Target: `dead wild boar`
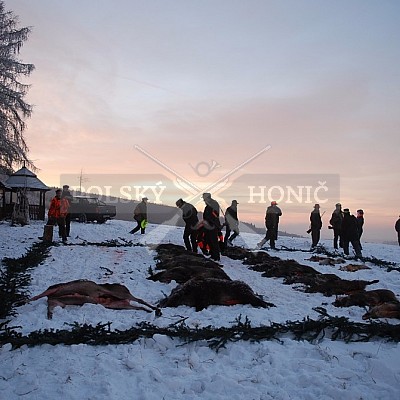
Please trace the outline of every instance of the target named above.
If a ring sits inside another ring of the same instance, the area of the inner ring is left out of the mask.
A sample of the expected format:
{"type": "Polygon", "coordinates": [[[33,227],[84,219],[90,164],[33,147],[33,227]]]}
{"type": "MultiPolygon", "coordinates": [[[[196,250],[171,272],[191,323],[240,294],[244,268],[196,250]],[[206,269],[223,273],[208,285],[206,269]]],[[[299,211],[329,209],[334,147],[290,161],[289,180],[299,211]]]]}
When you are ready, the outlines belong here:
{"type": "Polygon", "coordinates": [[[328,265],[333,266],[336,264],[340,264],[345,263],[345,260],[341,258],[336,258],[321,256],[314,255],[309,258],[310,259],[305,259],[309,261],[318,262],[320,266],[321,265],[328,265]]]}
{"type": "Polygon", "coordinates": [[[156,269],[160,270],[161,269],[170,269],[172,268],[186,266],[186,265],[199,266],[210,268],[216,268],[220,269],[221,265],[214,261],[208,259],[201,255],[191,254],[182,254],[175,256],[171,256],[159,258],[159,260],[156,265],[156,269]]]}
{"type": "Polygon", "coordinates": [[[285,278],[288,277],[308,275],[312,276],[320,273],[313,268],[312,267],[300,264],[293,260],[289,260],[285,261],[282,261],[273,265],[264,265],[256,266],[259,268],[251,268],[260,271],[261,267],[263,272],[262,277],[281,277],[285,278]]]}
{"type": "Polygon", "coordinates": [[[364,320],[368,319],[383,318],[393,318],[400,319],[400,302],[396,301],[398,302],[387,302],[370,308],[368,312],[362,316],[363,321],[364,320]]]}
{"type": "Polygon", "coordinates": [[[368,285],[374,284],[379,282],[379,280],[366,281],[364,280],[346,280],[341,278],[334,274],[317,274],[315,275],[307,274],[302,276],[294,276],[283,279],[285,284],[301,283],[306,285],[306,292],[311,293],[321,293],[327,296],[349,294],[363,290],[368,285]]]}
{"type": "Polygon", "coordinates": [[[392,291],[385,289],[375,289],[377,290],[363,291],[357,292],[344,297],[340,297],[336,299],[333,303],[336,307],[341,307],[358,306],[362,307],[369,306],[375,306],[383,303],[390,302],[396,302],[397,300],[396,296],[392,291]]]}
{"type": "Polygon", "coordinates": [[[248,250],[238,246],[229,247],[228,245],[223,251],[223,255],[235,260],[243,260],[249,257],[249,253],[250,253],[248,250]]]}
{"type": "Polygon", "coordinates": [[[159,307],[177,307],[181,305],[186,305],[191,307],[195,307],[196,311],[200,311],[210,305],[220,305],[227,306],[237,304],[250,304],[253,306],[266,308],[274,305],[266,302],[256,295],[253,291],[246,283],[239,281],[234,281],[212,278],[206,279],[192,279],[172,290],[170,295],[159,303],[159,307]]]}
{"type": "Polygon", "coordinates": [[[48,311],[47,315],[50,320],[52,317],[53,309],[57,306],[64,307],[67,305],[82,305],[86,303],[100,304],[107,308],[114,309],[132,309],[150,312],[154,309],[158,315],[160,309],[145,302],[144,300],[134,297],[125,286],[115,283],[98,284],[92,281],[86,280],[77,280],[69,282],[63,283],[50,286],[47,290],[40,294],[29,299],[28,302],[37,300],[47,296],[48,300],[48,311]],[[134,305],[130,303],[132,301],[136,302],[144,306],[134,305]]]}
{"type": "Polygon", "coordinates": [[[277,262],[282,261],[279,257],[269,255],[268,253],[263,251],[253,252],[249,251],[247,255],[247,257],[244,261],[243,264],[248,265],[269,264],[274,262],[277,261],[277,262]]]}
{"type": "Polygon", "coordinates": [[[196,278],[216,278],[220,279],[231,280],[229,276],[220,268],[208,268],[203,266],[193,265],[186,265],[188,266],[183,266],[171,268],[164,271],[159,272],[147,278],[148,279],[154,281],[158,281],[166,283],[169,283],[174,280],[178,283],[184,283],[191,279],[196,278]]]}

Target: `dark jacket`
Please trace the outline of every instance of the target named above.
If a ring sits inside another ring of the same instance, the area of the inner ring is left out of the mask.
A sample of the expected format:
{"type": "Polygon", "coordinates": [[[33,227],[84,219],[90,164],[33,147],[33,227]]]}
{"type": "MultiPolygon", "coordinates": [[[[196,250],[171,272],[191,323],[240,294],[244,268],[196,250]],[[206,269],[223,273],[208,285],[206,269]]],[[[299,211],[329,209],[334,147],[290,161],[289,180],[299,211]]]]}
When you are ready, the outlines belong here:
{"type": "Polygon", "coordinates": [[[219,230],[221,227],[220,220],[219,222],[220,207],[217,201],[211,198],[208,198],[206,202],[206,206],[203,212],[203,219],[209,223],[212,227],[217,227],[219,230]]]}
{"type": "Polygon", "coordinates": [[[342,221],[341,228],[341,235],[344,240],[351,241],[358,240],[359,238],[359,233],[357,225],[357,221],[356,216],[345,213],[342,221]]]}
{"type": "Polygon", "coordinates": [[[395,228],[396,232],[400,233],[400,217],[395,224],[395,228]]]}
{"type": "Polygon", "coordinates": [[[138,203],[134,210],[134,219],[139,222],[140,221],[147,220],[147,205],[145,201],[140,201],[142,202],[138,203]]]}
{"type": "Polygon", "coordinates": [[[73,198],[72,194],[71,193],[67,188],[67,190],[63,189],[61,193],[61,198],[65,198],[70,202],[73,198]]]}
{"type": "Polygon", "coordinates": [[[237,230],[239,225],[237,213],[237,208],[233,206],[231,206],[227,208],[225,214],[225,222],[229,227],[232,230],[237,230]]]}
{"type": "Polygon", "coordinates": [[[193,227],[198,223],[197,209],[191,204],[183,201],[183,205],[179,208],[182,210],[182,217],[186,225],[193,227]]]}
{"type": "Polygon", "coordinates": [[[321,216],[319,210],[313,210],[310,215],[311,229],[314,230],[320,230],[322,227],[322,221],[321,216]]]}
{"type": "Polygon", "coordinates": [[[267,208],[265,220],[265,224],[268,230],[269,229],[278,229],[279,219],[279,218],[282,214],[280,208],[275,205],[272,205],[267,208]]]}
{"type": "Polygon", "coordinates": [[[357,226],[359,235],[360,238],[363,232],[364,218],[363,216],[360,216],[356,217],[357,226]]]}
{"type": "Polygon", "coordinates": [[[329,221],[331,225],[334,229],[341,229],[341,227],[343,219],[343,212],[337,209],[332,213],[332,215],[330,221],[329,221]]]}

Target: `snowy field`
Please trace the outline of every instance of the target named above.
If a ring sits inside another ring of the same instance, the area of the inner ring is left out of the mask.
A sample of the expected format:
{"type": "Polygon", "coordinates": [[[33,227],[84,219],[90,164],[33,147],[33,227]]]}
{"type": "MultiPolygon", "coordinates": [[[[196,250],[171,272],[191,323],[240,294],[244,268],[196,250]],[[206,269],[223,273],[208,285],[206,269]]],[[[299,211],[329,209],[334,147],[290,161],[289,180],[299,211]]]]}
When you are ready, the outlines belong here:
{"type": "MultiPolygon", "coordinates": [[[[140,339],[130,344],[101,346],[78,345],[70,346],[60,345],[24,346],[13,351],[9,343],[0,348],[0,399],[138,399],[142,400],[207,399],[364,399],[398,399],[400,391],[400,347],[399,343],[374,340],[369,342],[347,343],[323,338],[313,344],[284,337],[280,341],[263,341],[256,343],[246,341],[230,342],[218,352],[209,348],[206,342],[196,342],[184,345],[177,339],[157,335],[149,339],[140,339]]],[[[300,320],[307,316],[315,320],[320,316],[313,308],[324,307],[329,315],[346,317],[360,323],[366,310],[360,307],[337,308],[332,305],[335,298],[316,293],[305,293],[282,283],[282,278],[265,278],[237,260],[222,256],[221,261],[224,270],[231,278],[245,281],[258,294],[277,307],[261,309],[247,305],[213,306],[199,312],[187,306],[163,309],[161,317],[138,310],[112,310],[93,304],[55,308],[52,320],[47,319],[47,298],[17,307],[17,315],[11,318],[10,326],[15,326],[24,335],[43,329],[65,329],[74,322],[94,325],[111,321],[111,329],[126,330],[145,320],[158,327],[166,327],[185,318],[185,322],[190,328],[215,327],[230,327],[240,315],[249,319],[253,327],[300,320]]],[[[149,268],[155,269],[155,252],[148,245],[163,243],[182,244],[182,228],[150,225],[144,235],[128,233],[134,224],[123,221],[110,221],[102,225],[72,223],[70,244],[51,247],[50,256],[41,264],[30,271],[32,280],[29,289],[32,296],[41,293],[51,285],[78,279],[88,279],[100,283],[120,283],[128,287],[132,294],[154,305],[177,286],[175,282],[168,284],[148,280],[149,268]],[[130,240],[145,246],[119,247],[80,246],[85,242],[101,242],[113,240],[130,240]]],[[[371,269],[350,272],[338,270],[341,265],[328,266],[309,261],[311,253],[280,250],[268,252],[283,259],[294,259],[323,273],[333,273],[345,279],[380,280],[367,289],[391,289],[400,300],[400,272],[366,263],[371,269]]],[[[43,223],[34,222],[27,227],[11,227],[6,223],[0,224],[0,257],[22,257],[43,232],[43,223]]],[[[363,256],[399,263],[400,247],[369,243],[363,243],[363,256]]],[[[277,243],[278,248],[309,250],[310,239],[280,237],[277,243]]],[[[236,239],[235,244],[252,249],[260,239],[261,235],[243,234],[236,239]]],[[[333,251],[331,240],[321,242],[329,251],[333,251]]],[[[396,319],[380,319],[390,324],[400,324],[396,319]]]]}

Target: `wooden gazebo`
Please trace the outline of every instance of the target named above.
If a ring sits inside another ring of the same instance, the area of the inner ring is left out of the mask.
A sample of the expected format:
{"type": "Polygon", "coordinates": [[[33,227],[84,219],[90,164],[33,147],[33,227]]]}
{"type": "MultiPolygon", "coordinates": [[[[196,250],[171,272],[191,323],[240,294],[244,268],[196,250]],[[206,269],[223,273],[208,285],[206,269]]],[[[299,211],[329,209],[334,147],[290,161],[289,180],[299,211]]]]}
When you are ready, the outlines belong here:
{"type": "Polygon", "coordinates": [[[35,174],[24,166],[19,170],[10,176],[4,183],[5,187],[4,189],[3,204],[5,213],[5,217],[11,217],[14,209],[14,205],[18,203],[20,194],[22,193],[26,194],[29,192],[35,192],[39,193],[39,204],[29,204],[29,218],[33,220],[45,220],[45,193],[50,190],[35,174]],[[9,194],[9,198],[6,202],[6,195],[9,194]]]}

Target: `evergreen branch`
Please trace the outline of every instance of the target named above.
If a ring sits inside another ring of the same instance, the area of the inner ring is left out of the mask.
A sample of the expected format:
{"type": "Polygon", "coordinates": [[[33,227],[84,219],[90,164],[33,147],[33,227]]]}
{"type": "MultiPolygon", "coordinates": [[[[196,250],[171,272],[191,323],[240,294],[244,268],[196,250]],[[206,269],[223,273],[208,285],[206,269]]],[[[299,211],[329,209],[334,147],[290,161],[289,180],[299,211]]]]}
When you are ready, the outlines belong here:
{"type": "Polygon", "coordinates": [[[245,341],[258,342],[266,340],[277,340],[282,342],[284,338],[291,338],[298,341],[305,340],[314,343],[326,337],[332,340],[342,340],[347,343],[380,339],[396,342],[400,342],[400,325],[393,325],[381,322],[361,323],[354,323],[343,317],[333,317],[328,315],[324,309],[318,309],[322,316],[319,320],[313,320],[307,317],[300,321],[288,321],[284,324],[273,323],[269,326],[252,327],[247,317],[243,323],[240,315],[231,327],[224,327],[216,328],[212,326],[194,329],[187,326],[184,321],[164,327],[154,326],[147,322],[143,322],[132,328],[122,331],[118,330],[112,331],[110,322],[97,324],[96,326],[74,323],[71,330],[64,329],[60,330],[46,329],[33,332],[26,336],[12,329],[0,324],[0,346],[10,342],[14,350],[26,344],[31,347],[44,344],[55,345],[59,344],[70,345],[74,344],[105,345],[128,344],[142,338],[151,338],[155,335],[164,335],[181,341],[176,346],[180,346],[195,342],[205,341],[209,347],[217,351],[230,342],[245,341]]]}

